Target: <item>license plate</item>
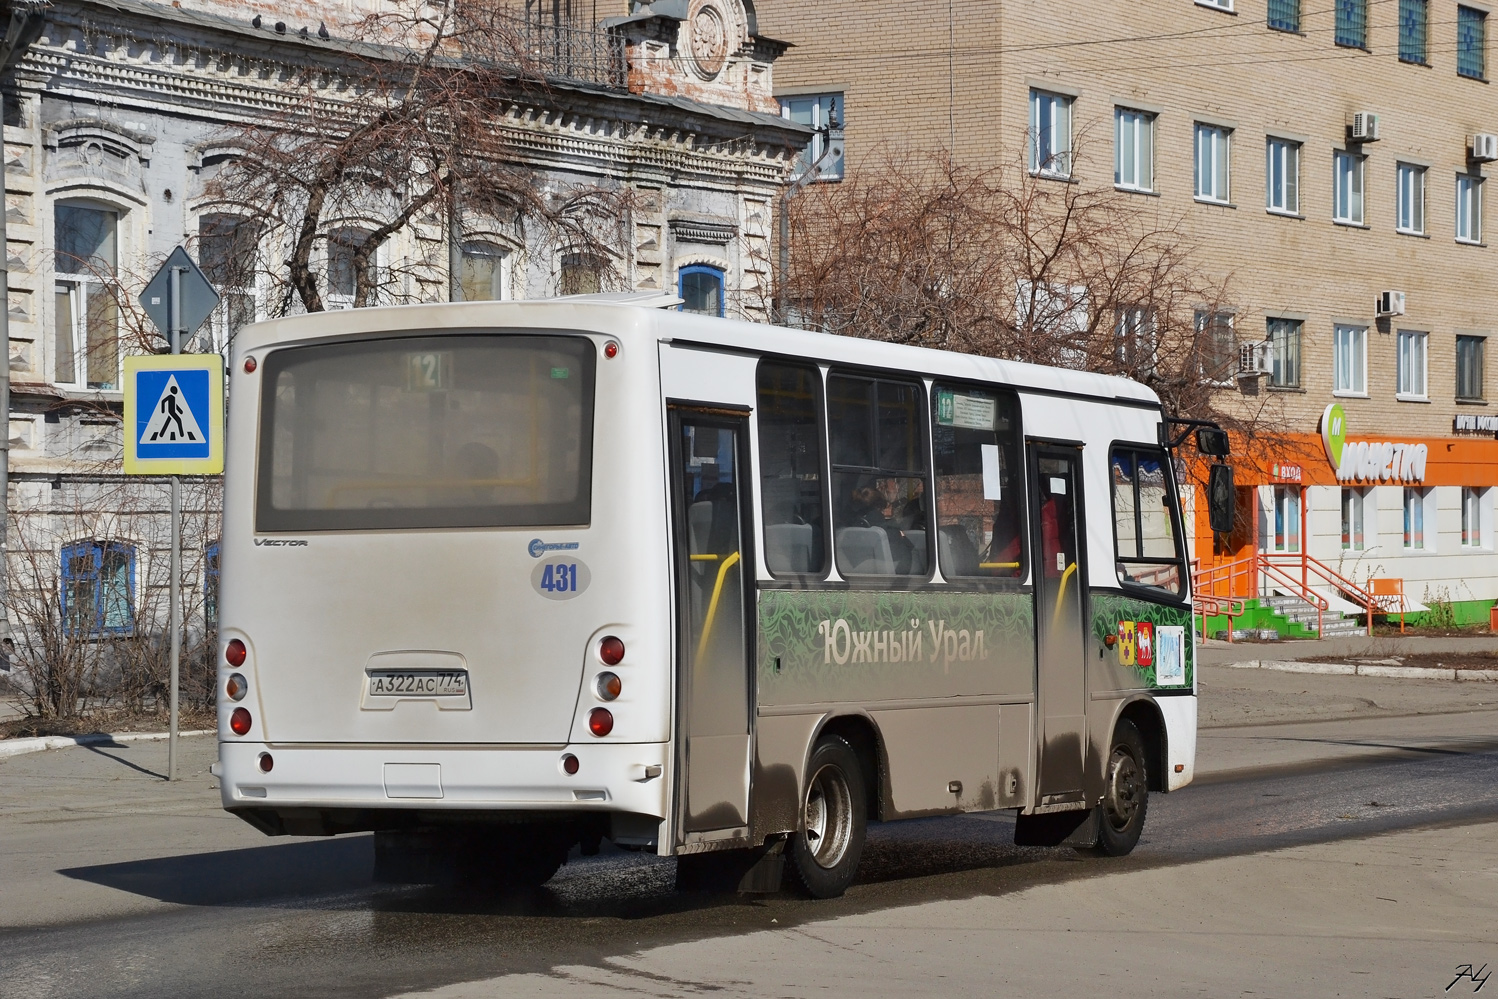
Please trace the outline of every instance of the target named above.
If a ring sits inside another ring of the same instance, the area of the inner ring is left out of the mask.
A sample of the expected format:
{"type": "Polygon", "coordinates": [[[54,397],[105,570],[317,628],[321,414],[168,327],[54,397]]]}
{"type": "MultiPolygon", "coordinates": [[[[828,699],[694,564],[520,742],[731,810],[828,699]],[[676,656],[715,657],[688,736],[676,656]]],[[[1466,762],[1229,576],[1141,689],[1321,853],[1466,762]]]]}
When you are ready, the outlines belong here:
{"type": "Polygon", "coordinates": [[[467,698],[469,694],[467,673],[462,671],[427,671],[392,670],[370,672],[368,676],[369,692],[370,696],[456,698],[467,698]]]}

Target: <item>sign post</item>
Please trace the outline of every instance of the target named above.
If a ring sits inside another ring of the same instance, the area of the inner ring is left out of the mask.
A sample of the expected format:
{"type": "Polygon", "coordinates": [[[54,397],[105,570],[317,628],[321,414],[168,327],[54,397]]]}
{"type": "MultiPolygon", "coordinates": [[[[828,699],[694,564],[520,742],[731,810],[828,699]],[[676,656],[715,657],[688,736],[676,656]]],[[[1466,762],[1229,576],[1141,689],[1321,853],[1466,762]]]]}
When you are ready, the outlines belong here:
{"type": "Polygon", "coordinates": [[[125,359],[124,425],[125,451],[124,468],[126,475],[169,475],[171,496],[170,614],[169,781],[175,780],[179,723],[179,687],[182,622],[181,577],[181,474],[217,474],[223,469],[224,371],[220,354],[181,355],[183,337],[193,334],[218,304],[219,294],[181,246],[177,247],[143,290],[140,301],[147,314],[170,342],[171,355],[132,356],[125,359]]]}

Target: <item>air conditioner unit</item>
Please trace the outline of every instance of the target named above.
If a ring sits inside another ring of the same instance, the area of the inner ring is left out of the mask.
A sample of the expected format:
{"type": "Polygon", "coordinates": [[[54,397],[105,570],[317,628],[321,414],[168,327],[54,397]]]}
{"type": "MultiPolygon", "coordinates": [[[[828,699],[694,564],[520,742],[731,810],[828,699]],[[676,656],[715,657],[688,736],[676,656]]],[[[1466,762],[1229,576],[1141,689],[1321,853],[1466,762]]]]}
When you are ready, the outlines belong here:
{"type": "Polygon", "coordinates": [[[1377,317],[1397,316],[1405,314],[1405,293],[1401,291],[1385,290],[1378,293],[1375,312],[1377,317]]]}
{"type": "Polygon", "coordinates": [[[1498,135],[1485,133],[1470,135],[1468,144],[1471,158],[1476,161],[1489,161],[1498,160],[1498,135]]]}
{"type": "Polygon", "coordinates": [[[1376,141],[1379,137],[1379,119],[1377,114],[1365,111],[1352,113],[1349,125],[1349,132],[1351,140],[1355,142],[1367,142],[1376,141]]]}
{"type": "Polygon", "coordinates": [[[1273,373],[1271,341],[1263,341],[1240,345],[1237,378],[1250,378],[1273,373]]]}

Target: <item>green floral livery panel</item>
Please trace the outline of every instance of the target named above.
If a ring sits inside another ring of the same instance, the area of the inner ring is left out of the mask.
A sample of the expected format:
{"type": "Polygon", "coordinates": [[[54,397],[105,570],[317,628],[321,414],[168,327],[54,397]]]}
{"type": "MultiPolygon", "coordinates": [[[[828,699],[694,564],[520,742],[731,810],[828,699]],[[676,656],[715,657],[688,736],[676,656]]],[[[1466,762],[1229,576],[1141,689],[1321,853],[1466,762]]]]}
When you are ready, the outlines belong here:
{"type": "Polygon", "coordinates": [[[764,590],[759,593],[758,634],[758,700],[765,705],[953,696],[1033,693],[1035,662],[1033,599],[1028,593],[964,593],[867,591],[764,590]]]}
{"type": "Polygon", "coordinates": [[[1091,684],[1093,689],[1128,689],[1191,690],[1194,682],[1194,638],[1192,613],[1187,607],[1166,605],[1119,594],[1093,592],[1091,598],[1093,639],[1101,644],[1110,633],[1118,640],[1103,657],[1102,664],[1109,675],[1107,679],[1095,678],[1091,684]],[[1180,683],[1162,683],[1157,675],[1160,651],[1159,631],[1161,627],[1182,629],[1180,648],[1184,668],[1178,676],[1180,683]],[[1141,633],[1150,636],[1144,644],[1140,640],[1141,633]],[[1148,629],[1138,628],[1142,622],[1148,629]]]}

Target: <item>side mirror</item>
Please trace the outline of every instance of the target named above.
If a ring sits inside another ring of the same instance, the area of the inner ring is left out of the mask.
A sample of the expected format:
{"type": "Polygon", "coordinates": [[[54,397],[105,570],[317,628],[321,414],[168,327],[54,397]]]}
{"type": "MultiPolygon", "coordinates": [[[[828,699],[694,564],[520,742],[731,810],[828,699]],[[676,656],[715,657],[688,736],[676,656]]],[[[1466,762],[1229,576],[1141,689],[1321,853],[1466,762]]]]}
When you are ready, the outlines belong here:
{"type": "Polygon", "coordinates": [[[1233,530],[1235,515],[1235,495],[1233,469],[1225,464],[1214,464],[1210,466],[1207,493],[1209,520],[1211,530],[1216,533],[1229,534],[1233,530]]]}
{"type": "Polygon", "coordinates": [[[1196,441],[1198,450],[1204,455],[1212,457],[1227,457],[1230,453],[1230,444],[1227,432],[1217,428],[1201,428],[1196,431],[1196,441]]]}

